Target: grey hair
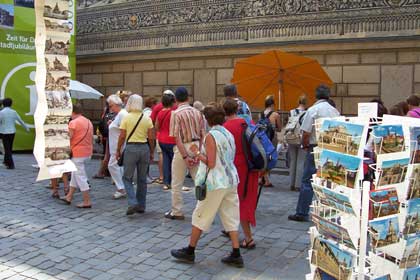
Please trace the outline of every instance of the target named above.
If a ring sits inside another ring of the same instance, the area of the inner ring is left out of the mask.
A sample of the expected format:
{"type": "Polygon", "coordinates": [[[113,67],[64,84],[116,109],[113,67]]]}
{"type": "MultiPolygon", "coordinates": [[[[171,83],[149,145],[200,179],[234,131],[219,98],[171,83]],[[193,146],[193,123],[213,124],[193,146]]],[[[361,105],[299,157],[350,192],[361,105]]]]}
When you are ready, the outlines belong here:
{"type": "Polygon", "coordinates": [[[199,101],[195,101],[193,104],[193,107],[201,112],[201,110],[202,112],[205,106],[199,101]]]}
{"type": "Polygon", "coordinates": [[[110,95],[107,99],[107,102],[110,103],[112,103],[121,107],[123,106],[123,103],[121,99],[117,94],[112,94],[114,95],[110,95]]]}
{"type": "Polygon", "coordinates": [[[142,111],[143,107],[143,99],[140,95],[136,94],[132,94],[129,98],[127,102],[126,108],[127,112],[136,112],[142,111]]]}

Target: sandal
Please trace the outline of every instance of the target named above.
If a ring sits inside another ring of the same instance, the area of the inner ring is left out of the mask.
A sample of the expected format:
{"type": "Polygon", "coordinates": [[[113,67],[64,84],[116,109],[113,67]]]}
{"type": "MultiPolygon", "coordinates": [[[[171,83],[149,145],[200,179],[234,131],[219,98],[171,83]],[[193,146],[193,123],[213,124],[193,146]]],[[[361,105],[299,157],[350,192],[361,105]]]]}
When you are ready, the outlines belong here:
{"type": "Polygon", "coordinates": [[[54,191],[51,196],[53,197],[51,198],[58,199],[60,198],[60,196],[58,192],[59,191],[54,191]]]}
{"type": "Polygon", "coordinates": [[[240,246],[240,248],[249,249],[253,249],[257,246],[256,245],[253,239],[251,239],[251,240],[247,242],[245,238],[241,243],[240,246]]]}
{"type": "Polygon", "coordinates": [[[77,208],[84,209],[88,209],[92,208],[92,205],[88,205],[80,204],[76,206],[77,208]]]}
{"type": "Polygon", "coordinates": [[[70,205],[71,205],[71,201],[68,201],[66,197],[60,197],[59,200],[64,202],[65,204],[70,205]]]}
{"type": "Polygon", "coordinates": [[[274,186],[274,185],[270,183],[266,185],[264,184],[265,185],[261,185],[266,188],[273,188],[274,186]]]}
{"type": "Polygon", "coordinates": [[[229,232],[228,232],[224,230],[221,231],[221,232],[224,237],[230,238],[230,236],[229,232]]]}
{"type": "Polygon", "coordinates": [[[159,178],[154,179],[152,182],[158,184],[163,184],[163,179],[159,178]]]}

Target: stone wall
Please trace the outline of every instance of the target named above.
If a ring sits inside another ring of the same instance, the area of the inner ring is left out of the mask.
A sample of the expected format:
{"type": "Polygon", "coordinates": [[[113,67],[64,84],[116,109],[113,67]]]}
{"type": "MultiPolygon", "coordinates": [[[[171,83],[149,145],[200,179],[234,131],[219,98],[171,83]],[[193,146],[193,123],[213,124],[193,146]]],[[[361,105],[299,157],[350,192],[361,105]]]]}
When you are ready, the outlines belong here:
{"type": "MultiPolygon", "coordinates": [[[[77,78],[81,81],[90,85],[107,95],[114,93],[116,90],[125,89],[147,96],[155,96],[159,98],[164,89],[174,89],[179,86],[186,86],[194,100],[199,100],[204,103],[221,99],[223,86],[230,81],[235,63],[239,59],[275,48],[271,46],[261,46],[252,48],[244,46],[240,47],[188,50],[125,54],[106,56],[87,57],[78,59],[77,72],[77,78]]],[[[333,95],[338,108],[344,115],[355,114],[357,110],[357,103],[368,101],[375,97],[381,97],[388,107],[404,99],[411,94],[420,92],[420,42],[417,40],[389,41],[305,44],[281,46],[282,50],[293,52],[317,59],[334,82],[333,95]]],[[[90,118],[98,118],[103,105],[96,101],[84,101],[84,105],[90,118]]]]}

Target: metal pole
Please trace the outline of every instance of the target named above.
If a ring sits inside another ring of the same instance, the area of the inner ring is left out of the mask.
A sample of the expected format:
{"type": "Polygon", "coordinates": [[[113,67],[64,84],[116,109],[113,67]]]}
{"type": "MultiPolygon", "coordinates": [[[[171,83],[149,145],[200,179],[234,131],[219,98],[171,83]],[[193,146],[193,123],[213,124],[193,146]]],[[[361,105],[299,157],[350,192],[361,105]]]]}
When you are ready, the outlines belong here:
{"type": "Polygon", "coordinates": [[[358,260],[359,269],[358,272],[358,280],[365,280],[366,253],[367,249],[368,231],[368,222],[369,206],[369,202],[370,182],[364,180],[362,190],[362,197],[360,227],[360,240],[358,260]]]}

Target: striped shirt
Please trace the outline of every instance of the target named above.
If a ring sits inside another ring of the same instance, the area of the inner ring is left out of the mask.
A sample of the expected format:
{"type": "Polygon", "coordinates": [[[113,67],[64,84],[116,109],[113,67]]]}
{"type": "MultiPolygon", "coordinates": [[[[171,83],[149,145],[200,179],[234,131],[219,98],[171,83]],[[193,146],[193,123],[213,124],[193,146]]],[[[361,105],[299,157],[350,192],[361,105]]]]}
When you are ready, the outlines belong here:
{"type": "Polygon", "coordinates": [[[180,137],[182,143],[189,143],[195,141],[199,141],[205,135],[204,119],[201,112],[187,104],[183,104],[174,111],[172,113],[170,124],[170,136],[176,137],[180,137]]]}

